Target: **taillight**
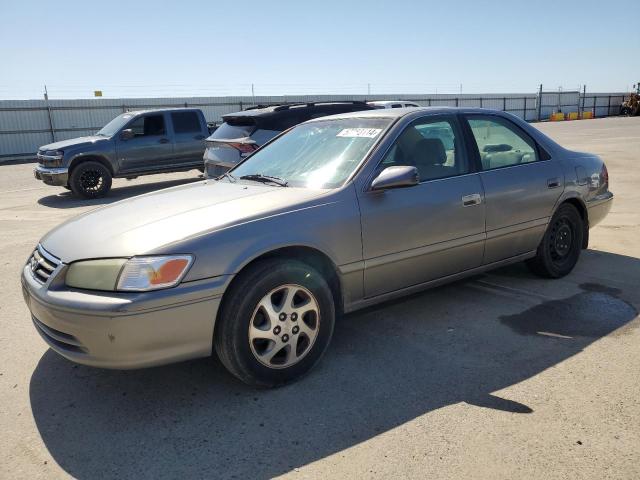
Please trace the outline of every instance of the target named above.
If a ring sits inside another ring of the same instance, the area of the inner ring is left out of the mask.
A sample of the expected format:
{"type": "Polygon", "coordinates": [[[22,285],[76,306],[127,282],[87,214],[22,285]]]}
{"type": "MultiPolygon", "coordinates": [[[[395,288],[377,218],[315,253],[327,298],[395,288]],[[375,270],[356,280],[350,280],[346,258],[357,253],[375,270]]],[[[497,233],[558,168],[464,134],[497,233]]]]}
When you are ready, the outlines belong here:
{"type": "Polygon", "coordinates": [[[228,146],[236,149],[242,153],[250,153],[257,149],[257,147],[255,143],[249,143],[231,142],[227,142],[229,143],[224,143],[228,146]]]}
{"type": "Polygon", "coordinates": [[[605,164],[603,162],[602,167],[600,174],[600,185],[608,189],[609,177],[608,171],[605,164]]]}

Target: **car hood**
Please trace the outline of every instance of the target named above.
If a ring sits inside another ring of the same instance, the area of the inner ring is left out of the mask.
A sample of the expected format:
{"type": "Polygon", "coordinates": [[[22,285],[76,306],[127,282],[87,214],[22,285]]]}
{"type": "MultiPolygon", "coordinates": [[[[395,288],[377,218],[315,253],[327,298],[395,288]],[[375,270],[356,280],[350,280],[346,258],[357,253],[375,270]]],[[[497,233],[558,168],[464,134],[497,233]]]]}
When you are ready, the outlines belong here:
{"type": "Polygon", "coordinates": [[[310,201],[328,194],[326,190],[318,190],[210,180],[166,189],[125,200],[84,214],[65,222],[48,233],[41,241],[42,246],[49,252],[67,263],[81,259],[113,257],[126,257],[151,253],[160,248],[205,233],[308,206],[310,201]]]}
{"type": "Polygon", "coordinates": [[[86,136],[84,137],[80,137],[64,140],[41,146],[39,149],[42,150],[63,150],[66,148],[79,146],[89,144],[95,143],[99,141],[109,140],[107,137],[97,136],[86,136]]]}

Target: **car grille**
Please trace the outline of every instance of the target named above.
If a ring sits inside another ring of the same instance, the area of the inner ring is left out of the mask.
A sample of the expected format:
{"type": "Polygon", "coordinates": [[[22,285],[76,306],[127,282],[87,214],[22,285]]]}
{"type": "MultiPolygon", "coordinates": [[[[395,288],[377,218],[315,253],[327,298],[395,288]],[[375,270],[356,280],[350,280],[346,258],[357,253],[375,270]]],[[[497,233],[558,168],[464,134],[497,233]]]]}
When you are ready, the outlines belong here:
{"type": "Polygon", "coordinates": [[[60,264],[60,260],[47,252],[39,245],[34,251],[28,261],[28,265],[35,279],[42,283],[46,283],[49,279],[55,270],[60,264]]]}
{"type": "Polygon", "coordinates": [[[77,338],[72,335],[68,334],[52,328],[46,325],[33,316],[32,315],[32,320],[37,330],[48,343],[53,346],[63,350],[75,353],[88,353],[88,351],[77,338]]]}

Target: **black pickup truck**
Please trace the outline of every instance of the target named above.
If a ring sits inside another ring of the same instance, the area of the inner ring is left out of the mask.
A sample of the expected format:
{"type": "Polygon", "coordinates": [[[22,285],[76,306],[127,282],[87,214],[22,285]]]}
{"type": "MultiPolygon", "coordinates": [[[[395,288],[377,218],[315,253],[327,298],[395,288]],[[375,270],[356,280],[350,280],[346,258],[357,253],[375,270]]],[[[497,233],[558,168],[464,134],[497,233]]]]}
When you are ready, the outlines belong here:
{"type": "Polygon", "coordinates": [[[197,169],[203,171],[203,155],[205,147],[205,138],[209,136],[210,131],[202,111],[198,109],[173,109],[149,110],[124,113],[115,118],[94,135],[66,140],[42,146],[37,153],[38,164],[34,171],[35,178],[49,185],[63,186],[71,190],[75,195],[87,198],[94,198],[106,195],[109,191],[114,177],[134,178],[141,175],[197,169]]]}

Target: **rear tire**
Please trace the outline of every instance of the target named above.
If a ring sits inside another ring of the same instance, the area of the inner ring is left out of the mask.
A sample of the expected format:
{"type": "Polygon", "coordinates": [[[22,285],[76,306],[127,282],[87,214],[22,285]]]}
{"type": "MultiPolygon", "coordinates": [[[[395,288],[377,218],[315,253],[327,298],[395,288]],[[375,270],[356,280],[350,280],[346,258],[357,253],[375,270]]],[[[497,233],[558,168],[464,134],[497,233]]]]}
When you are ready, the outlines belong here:
{"type": "Polygon", "coordinates": [[[77,196],[85,198],[98,198],[104,196],[109,192],[112,184],[112,177],[110,171],[101,163],[94,161],[86,161],[75,166],[71,173],[69,181],[69,185],[73,193],[77,196]]]}
{"type": "Polygon", "coordinates": [[[300,261],[277,258],[260,261],[241,272],[225,295],[214,333],[214,347],[221,361],[232,374],[249,385],[264,387],[276,387],[300,378],[315,366],[325,352],[332,336],[335,319],[335,310],[333,297],[327,282],[315,269],[300,261]]]}
{"type": "Polygon", "coordinates": [[[575,207],[569,204],[562,204],[554,214],[548,226],[544,236],[538,248],[536,256],[525,263],[533,273],[546,278],[560,278],[571,272],[577,263],[582,249],[584,230],[583,220],[575,207]]]}

